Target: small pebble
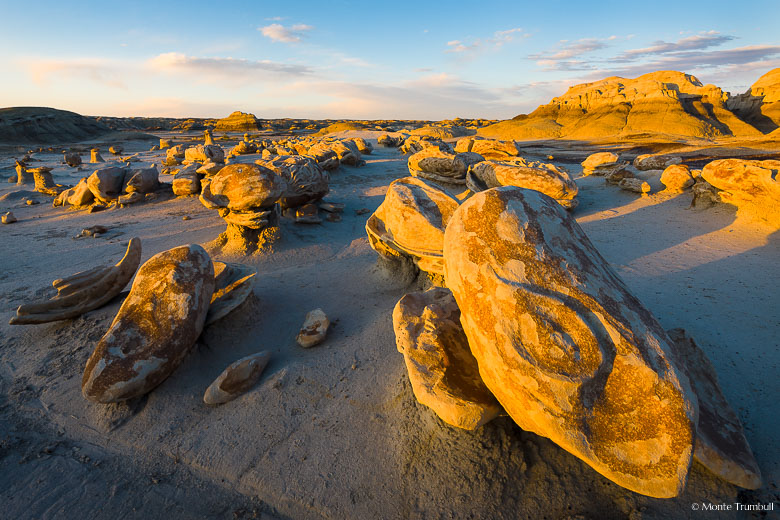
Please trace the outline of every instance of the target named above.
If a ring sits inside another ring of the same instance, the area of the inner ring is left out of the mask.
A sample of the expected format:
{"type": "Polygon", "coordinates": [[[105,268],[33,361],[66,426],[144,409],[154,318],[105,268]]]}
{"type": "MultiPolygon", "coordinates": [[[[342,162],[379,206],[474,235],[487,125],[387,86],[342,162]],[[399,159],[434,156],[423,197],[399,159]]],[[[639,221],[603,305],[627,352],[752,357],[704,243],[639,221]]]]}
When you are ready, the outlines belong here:
{"type": "Polygon", "coordinates": [[[1,220],[3,224],[10,224],[18,221],[13,212],[10,212],[10,211],[1,216],[1,220]]]}
{"type": "Polygon", "coordinates": [[[185,221],[191,220],[191,217],[186,215],[182,217],[182,220],[185,221]]]}

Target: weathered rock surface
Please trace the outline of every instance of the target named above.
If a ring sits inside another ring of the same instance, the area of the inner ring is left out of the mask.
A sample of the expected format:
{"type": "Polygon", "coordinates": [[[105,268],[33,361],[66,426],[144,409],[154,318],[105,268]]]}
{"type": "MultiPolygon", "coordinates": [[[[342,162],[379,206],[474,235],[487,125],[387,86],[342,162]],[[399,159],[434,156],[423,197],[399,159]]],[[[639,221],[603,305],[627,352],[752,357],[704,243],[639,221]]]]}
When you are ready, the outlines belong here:
{"type": "Polygon", "coordinates": [[[329,192],[329,175],[315,160],[309,157],[298,155],[291,155],[281,157],[268,161],[260,159],[254,163],[273,171],[283,179],[287,187],[280,199],[282,209],[293,208],[303,205],[316,202],[324,197],[329,192]]]}
{"type": "Polygon", "coordinates": [[[223,163],[225,159],[225,154],[223,149],[217,145],[198,145],[194,147],[188,148],[184,151],[184,159],[188,162],[194,162],[205,163],[210,162],[223,163]]]}
{"type": "Polygon", "coordinates": [[[10,224],[14,223],[18,221],[13,212],[10,211],[5,213],[0,217],[0,221],[4,224],[10,224]]]}
{"type": "Polygon", "coordinates": [[[244,113],[240,111],[235,111],[225,118],[218,120],[214,129],[215,131],[226,132],[238,132],[257,131],[261,129],[261,125],[256,116],[250,113],[244,113]]]}
{"type": "Polygon", "coordinates": [[[744,93],[730,98],[727,102],[727,107],[744,120],[766,134],[776,131],[780,126],[780,68],[775,68],[762,76],[744,93]]]}
{"type": "Polygon", "coordinates": [[[427,291],[407,294],[399,300],[393,312],[393,320],[397,349],[404,355],[407,371],[415,396],[420,403],[431,408],[445,423],[468,430],[474,430],[496,417],[501,411],[501,407],[480,378],[477,362],[470,351],[468,342],[460,322],[460,311],[451,292],[445,288],[434,288],[427,291]]]}
{"type": "Polygon", "coordinates": [[[132,170],[124,176],[127,180],[125,184],[125,192],[130,193],[136,192],[144,194],[153,192],[159,188],[159,173],[156,167],[152,166],[153,167],[132,170]]]}
{"type": "Polygon", "coordinates": [[[682,162],[682,158],[678,156],[655,155],[651,154],[644,154],[636,157],[633,162],[633,166],[638,170],[642,171],[657,170],[662,170],[672,165],[680,164],[682,162]]]}
{"type": "Polygon", "coordinates": [[[459,203],[453,196],[422,179],[414,177],[407,177],[391,182],[384,201],[365,224],[371,247],[379,254],[390,259],[408,258],[415,262],[420,269],[430,273],[443,274],[443,251],[444,231],[450,218],[457,208],[459,203]]]}
{"type": "Polygon", "coordinates": [[[722,201],[737,206],[739,213],[763,221],[772,226],[780,228],[780,161],[773,160],[760,161],[736,159],[723,159],[710,162],[702,170],[701,177],[721,192],[719,194],[722,201]]]}
{"type": "Polygon", "coordinates": [[[692,459],[697,417],[697,399],[674,353],[675,347],[655,318],[631,293],[591,243],[577,223],[554,200],[538,192],[514,187],[501,187],[475,194],[455,211],[444,234],[445,278],[461,310],[461,321],[485,384],[521,428],[547,437],[614,482],[639,493],[656,497],[674,497],[684,488],[692,459]]]}
{"type": "Polygon", "coordinates": [[[204,402],[209,405],[217,405],[226,403],[236,398],[253,387],[260,378],[270,358],[270,352],[264,351],[240,359],[228,366],[211,384],[207,389],[203,398],[204,402]]]}
{"type": "Polygon", "coordinates": [[[192,164],[180,169],[175,175],[172,182],[172,187],[173,191],[176,196],[187,196],[196,195],[201,192],[201,188],[200,175],[196,172],[199,168],[199,164],[192,164]]]}
{"type": "Polygon", "coordinates": [[[63,158],[63,162],[71,167],[76,167],[82,165],[82,160],[79,154],[75,152],[71,153],[65,152],[63,158]]]}
{"type": "Polygon", "coordinates": [[[478,138],[464,138],[457,141],[455,147],[455,152],[473,152],[482,155],[485,159],[494,160],[504,160],[508,158],[520,156],[520,152],[515,141],[478,138]]]}
{"type": "Polygon", "coordinates": [[[100,163],[105,162],[105,161],[101,155],[100,152],[99,148],[94,148],[90,150],[91,155],[90,162],[91,163],[100,163]]]}
{"type": "Polygon", "coordinates": [[[244,302],[252,291],[254,277],[257,273],[256,268],[243,264],[218,262],[214,262],[215,276],[215,288],[213,292],[205,325],[209,325],[226,316],[244,302]]]}
{"type": "Polygon", "coordinates": [[[296,338],[297,343],[302,347],[307,348],[318,345],[325,339],[330,323],[330,321],[322,309],[317,308],[307,314],[303,325],[296,338]]]}
{"type": "Polygon", "coordinates": [[[113,166],[107,166],[94,171],[87,179],[87,184],[95,199],[102,203],[108,203],[118,198],[123,189],[124,178],[126,173],[124,168],[113,166]]]}
{"type": "Polygon", "coordinates": [[[627,177],[620,180],[618,184],[619,187],[624,190],[642,194],[650,193],[651,187],[647,182],[637,178],[627,177]]]}
{"type": "Polygon", "coordinates": [[[581,164],[583,168],[583,175],[603,175],[611,171],[617,164],[619,157],[617,154],[610,152],[598,152],[588,156],[581,164]]]}
{"type": "Polygon", "coordinates": [[[690,170],[688,166],[680,164],[674,164],[665,168],[661,176],[660,181],[666,187],[666,191],[672,193],[680,193],[692,186],[694,184],[694,180],[690,173],[690,170]]]}
{"type": "Polygon", "coordinates": [[[578,186],[567,172],[551,164],[529,163],[519,158],[512,162],[487,160],[471,166],[467,178],[467,184],[472,191],[479,191],[500,186],[514,186],[536,190],[553,198],[563,206],[570,209],[577,206],[575,198],[578,193],[578,186]]]}
{"type": "Polygon", "coordinates": [[[460,185],[465,185],[466,173],[470,165],[482,162],[485,158],[478,154],[469,152],[455,154],[449,151],[434,146],[430,146],[410,156],[408,160],[408,168],[412,176],[425,178],[432,181],[460,185]]]}
{"type": "Polygon", "coordinates": [[[82,380],[82,392],[87,399],[102,403],[117,402],[146,394],[162,382],[174,371],[189,352],[203,329],[214,287],[214,269],[211,259],[204,249],[196,244],[174,248],[155,255],[141,266],[126,299],[120,308],[108,331],[98,343],[87,363],[82,380]]]}
{"type": "Polygon", "coordinates": [[[95,138],[109,131],[108,127],[92,118],[83,116],[73,112],[41,107],[12,107],[10,108],[0,108],[0,142],[7,143],[59,143],[80,141],[95,138]]]}
{"type": "Polygon", "coordinates": [[[74,318],[84,313],[98,308],[106,304],[121,292],[134,275],[141,259],[141,242],[139,238],[132,238],[129,243],[125,255],[116,265],[108,267],[99,266],[89,270],[77,273],[66,278],[54,280],[52,284],[58,291],[56,296],[48,301],[22,305],[18,307],[16,315],[8,322],[13,325],[24,324],[35,324],[74,318]]]}
{"type": "Polygon", "coordinates": [[[694,457],[712,472],[727,481],[743,488],[754,489],[761,487],[761,475],[760,470],[743,432],[742,425],[737,415],[728,403],[719,385],[716,371],[703,351],[683,329],[673,329],[668,331],[669,336],[674,342],[677,353],[683,361],[686,373],[698,398],[699,408],[699,415],[694,457]]]}

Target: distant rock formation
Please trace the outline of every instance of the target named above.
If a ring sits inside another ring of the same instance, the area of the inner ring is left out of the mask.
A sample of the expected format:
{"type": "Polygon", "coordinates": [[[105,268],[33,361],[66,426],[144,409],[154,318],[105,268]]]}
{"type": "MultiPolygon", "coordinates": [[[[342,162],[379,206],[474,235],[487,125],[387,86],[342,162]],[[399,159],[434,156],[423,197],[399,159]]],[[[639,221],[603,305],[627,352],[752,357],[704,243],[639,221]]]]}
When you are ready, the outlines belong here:
{"type": "Polygon", "coordinates": [[[0,109],[0,143],[34,143],[38,144],[49,143],[75,142],[96,137],[111,131],[108,127],[92,118],[86,117],[72,112],[43,107],[12,107],[0,109]]]}
{"type": "Polygon", "coordinates": [[[244,113],[239,111],[235,111],[225,118],[220,119],[216,122],[215,131],[230,132],[238,132],[257,131],[261,129],[261,124],[256,117],[256,116],[250,113],[244,113]]]}
{"type": "Polygon", "coordinates": [[[727,107],[740,117],[765,133],[775,132],[780,126],[780,68],[776,68],[761,76],[751,87],[747,92],[730,98],[727,103],[727,107]]]}
{"type": "Polygon", "coordinates": [[[528,115],[520,115],[512,119],[479,129],[479,135],[507,139],[546,139],[555,138],[582,139],[660,134],[700,138],[714,138],[726,136],[750,137],[763,135],[758,129],[744,121],[726,107],[730,96],[715,85],[703,85],[695,76],[675,71],[658,71],[633,79],[611,77],[595,82],[572,86],[565,94],[538,108],[528,115]]]}

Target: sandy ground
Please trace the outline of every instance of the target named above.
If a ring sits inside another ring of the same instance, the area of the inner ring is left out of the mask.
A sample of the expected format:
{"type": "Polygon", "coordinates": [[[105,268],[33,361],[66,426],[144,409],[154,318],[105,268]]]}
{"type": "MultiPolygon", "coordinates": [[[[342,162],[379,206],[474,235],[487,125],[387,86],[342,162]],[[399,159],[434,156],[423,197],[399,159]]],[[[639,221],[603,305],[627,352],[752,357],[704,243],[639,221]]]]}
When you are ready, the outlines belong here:
{"type": "MultiPolygon", "coordinates": [[[[186,243],[209,243],[226,227],[223,221],[194,198],[171,199],[91,214],[51,207],[49,198],[19,191],[17,185],[0,184],[0,211],[13,210],[20,222],[0,228],[0,413],[0,501],[8,518],[493,518],[743,518],[750,514],[692,512],[691,503],[779,503],[780,447],[776,441],[780,414],[778,371],[780,320],[777,282],[780,278],[780,233],[736,219],[730,206],[691,210],[690,195],[640,197],[605,184],[602,178],[579,178],[581,203],[574,214],[598,249],[666,328],[685,327],[711,358],[726,396],[740,417],[764,476],[765,487],[757,491],[738,490],[694,464],[685,494],[672,500],[651,499],[620,488],[547,440],[519,429],[505,416],[472,433],[449,427],[414,399],[393,335],[391,313],[398,299],[419,284],[382,269],[365,236],[363,208],[376,210],[391,180],[407,175],[406,160],[396,149],[376,148],[364,168],[343,167],[332,174],[329,201],[346,203],[343,222],[307,226],[283,220],[283,237],[273,254],[242,259],[258,268],[253,296],[235,312],[207,328],[182,366],[149,396],[125,404],[104,406],[88,402],[80,394],[81,375],[87,358],[117,312],[122,298],[76,319],[42,325],[10,326],[6,323],[20,303],[52,295],[51,280],[94,266],[117,262],[131,236],[142,238],[144,260],[163,250],[186,243]],[[203,390],[231,361],[266,348],[273,356],[258,386],[234,401],[214,409],[202,403],[203,390]],[[324,344],[306,351],[295,344],[295,336],[307,312],[320,306],[335,323],[324,344]],[[82,228],[98,224],[111,228],[103,237],[73,239],[82,228]],[[29,207],[20,200],[26,196],[43,202],[29,207]]],[[[58,164],[54,180],[74,184],[91,169],[78,173],[58,164]]],[[[149,149],[149,142],[126,143],[126,153],[149,149]]],[[[61,162],[60,154],[35,154],[44,164],[61,162]]],[[[11,176],[12,157],[2,155],[0,171],[11,176]]],[[[578,175],[577,159],[562,164],[578,175]]],[[[659,190],[657,176],[647,180],[659,190]]]]}

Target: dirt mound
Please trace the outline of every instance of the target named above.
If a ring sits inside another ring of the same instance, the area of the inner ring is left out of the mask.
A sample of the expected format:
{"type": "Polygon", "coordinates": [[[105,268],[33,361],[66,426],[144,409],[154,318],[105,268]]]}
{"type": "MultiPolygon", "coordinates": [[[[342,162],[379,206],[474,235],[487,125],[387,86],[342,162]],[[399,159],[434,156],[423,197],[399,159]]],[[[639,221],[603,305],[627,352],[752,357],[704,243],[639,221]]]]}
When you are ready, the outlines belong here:
{"type": "Polygon", "coordinates": [[[76,142],[97,137],[110,131],[109,127],[91,118],[72,112],[43,107],[13,107],[0,109],[0,143],[6,144],[21,143],[53,143],[76,142]]]}
{"type": "Polygon", "coordinates": [[[703,85],[695,76],[675,71],[659,71],[631,79],[611,77],[595,82],[572,86],[565,94],[538,108],[530,114],[492,125],[479,130],[480,135],[508,139],[547,139],[552,138],[585,139],[634,136],[640,134],[653,134],[701,138],[714,138],[726,136],[750,137],[762,135],[756,128],[742,120],[725,106],[729,96],[715,85],[703,85]]]}

